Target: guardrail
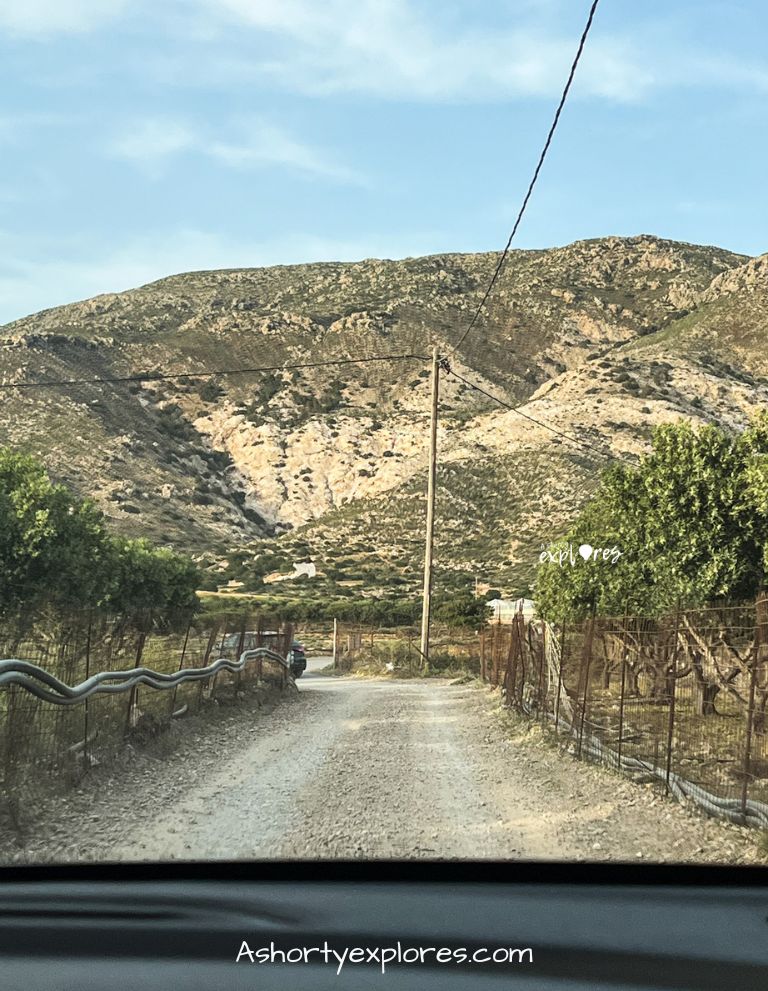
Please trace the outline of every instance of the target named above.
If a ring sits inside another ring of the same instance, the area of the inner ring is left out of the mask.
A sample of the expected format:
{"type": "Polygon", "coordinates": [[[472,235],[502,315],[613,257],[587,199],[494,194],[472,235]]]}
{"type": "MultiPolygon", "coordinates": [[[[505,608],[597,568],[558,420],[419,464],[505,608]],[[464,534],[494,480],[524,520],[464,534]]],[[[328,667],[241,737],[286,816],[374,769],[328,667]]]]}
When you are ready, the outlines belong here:
{"type": "MultiPolygon", "coordinates": [[[[98,765],[109,766],[109,776],[118,775],[121,764],[154,738],[165,735],[180,718],[202,710],[221,711],[250,699],[260,706],[268,689],[282,691],[291,682],[290,665],[284,654],[263,645],[239,652],[239,658],[220,656],[208,663],[219,635],[215,630],[192,637],[189,630],[182,634],[155,637],[151,650],[154,665],[167,668],[163,672],[145,664],[89,674],[89,658],[109,661],[108,644],[100,653],[88,637],[81,657],[68,664],[47,653],[47,666],[17,657],[0,660],[0,832],[6,818],[18,838],[22,837],[27,813],[56,792],[77,786],[98,765]],[[184,659],[204,661],[196,666],[184,666],[184,659]],[[77,674],[88,676],[76,682],[77,674]]],[[[138,632],[136,643],[129,645],[139,663],[147,646],[146,637],[138,632]]]]}
{"type": "Polygon", "coordinates": [[[185,683],[210,679],[223,671],[234,673],[242,672],[248,663],[260,659],[270,659],[289,671],[290,667],[285,657],[267,648],[257,648],[243,652],[237,662],[222,657],[206,667],[182,669],[172,674],[157,672],[145,667],[121,671],[104,671],[94,675],[74,687],[68,685],[36,664],[16,659],[0,660],[0,688],[15,685],[23,688],[40,700],[57,705],[76,705],[97,694],[117,694],[128,691],[140,685],[146,685],[159,690],[173,688],[185,683]]]}

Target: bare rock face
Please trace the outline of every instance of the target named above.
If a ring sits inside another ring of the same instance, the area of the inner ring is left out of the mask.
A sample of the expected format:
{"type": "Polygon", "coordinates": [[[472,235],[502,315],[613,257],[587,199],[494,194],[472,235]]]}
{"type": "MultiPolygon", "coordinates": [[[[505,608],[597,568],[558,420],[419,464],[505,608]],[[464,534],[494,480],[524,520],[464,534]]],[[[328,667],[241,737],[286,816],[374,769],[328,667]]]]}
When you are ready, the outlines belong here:
{"type": "Polygon", "coordinates": [[[721,274],[715,278],[707,289],[701,296],[702,302],[712,302],[726,295],[741,294],[768,294],[768,253],[749,260],[744,264],[721,274]]]}
{"type": "Polygon", "coordinates": [[[41,312],[0,328],[0,375],[5,383],[45,379],[103,379],[166,370],[182,373],[175,380],[92,384],[6,393],[0,412],[0,442],[38,452],[55,476],[96,500],[116,528],[185,549],[216,564],[232,549],[277,543],[298,561],[314,554],[343,557],[346,548],[365,547],[405,589],[418,572],[430,387],[427,354],[436,342],[458,373],[521,411],[507,412],[450,374],[442,376],[440,430],[442,553],[458,570],[477,567],[506,578],[523,575],[543,529],[552,537],[581,504],[609,453],[632,457],[646,449],[653,426],[679,417],[740,427],[767,395],[756,374],[764,370],[768,256],[750,259],[719,249],[642,236],[588,240],[544,251],[512,251],[489,307],[460,348],[454,351],[499,258],[495,253],[197,272],[41,312]],[[412,355],[404,360],[355,364],[348,360],[383,355],[412,355]]]}

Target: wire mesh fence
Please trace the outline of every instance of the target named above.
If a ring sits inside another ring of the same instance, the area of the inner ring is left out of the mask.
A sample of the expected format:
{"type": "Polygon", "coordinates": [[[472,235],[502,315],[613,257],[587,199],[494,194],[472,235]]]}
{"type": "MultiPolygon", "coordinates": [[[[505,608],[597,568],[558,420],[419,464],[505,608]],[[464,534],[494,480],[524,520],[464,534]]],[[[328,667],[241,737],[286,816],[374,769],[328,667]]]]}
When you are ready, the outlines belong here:
{"type": "MultiPolygon", "coordinates": [[[[420,650],[420,628],[413,626],[386,627],[363,623],[339,622],[336,627],[336,665],[338,670],[345,671],[366,664],[383,666],[400,675],[417,675],[423,672],[424,665],[420,650]]],[[[431,628],[429,668],[436,673],[456,668],[480,674],[480,647],[477,632],[470,628],[458,628],[435,623],[431,628]]],[[[334,652],[334,622],[319,622],[299,624],[297,633],[308,653],[331,658],[334,652]]]]}
{"type": "Polygon", "coordinates": [[[598,618],[558,627],[518,614],[510,625],[493,624],[481,637],[481,678],[503,690],[506,705],[551,726],[574,756],[595,760],[626,772],[680,798],[689,797],[712,814],[740,823],[768,827],[768,598],[762,596],[755,602],[676,612],[658,619],[632,617],[598,618]]]}
{"type": "Polygon", "coordinates": [[[280,660],[288,656],[293,636],[292,626],[263,615],[223,614],[216,616],[180,615],[159,619],[150,612],[118,617],[92,612],[67,617],[66,622],[43,617],[4,622],[0,635],[0,741],[0,773],[6,810],[16,825],[22,805],[53,790],[75,786],[91,768],[114,757],[127,744],[140,747],[166,731],[173,721],[212,705],[231,703],[258,688],[286,686],[287,668],[280,660]],[[217,670],[208,677],[192,676],[196,670],[213,667],[217,670]],[[239,658],[247,659],[237,671],[239,658]]]}

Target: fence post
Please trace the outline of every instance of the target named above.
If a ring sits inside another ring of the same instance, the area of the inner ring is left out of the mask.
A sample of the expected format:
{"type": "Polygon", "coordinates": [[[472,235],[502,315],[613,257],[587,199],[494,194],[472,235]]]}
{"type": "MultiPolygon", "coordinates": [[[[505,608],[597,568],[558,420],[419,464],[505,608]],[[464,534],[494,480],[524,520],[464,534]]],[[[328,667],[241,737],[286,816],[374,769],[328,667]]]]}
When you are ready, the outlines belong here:
{"type": "MultiPolygon", "coordinates": [[[[544,681],[545,651],[546,627],[542,622],[542,630],[539,657],[539,671],[538,688],[537,703],[539,707],[539,715],[543,726],[545,716],[544,681]]],[[[529,633],[531,628],[530,620],[529,622],[529,633]]]]}
{"type": "MultiPolygon", "coordinates": [[[[226,631],[226,622],[220,624],[215,621],[211,631],[204,655],[202,667],[207,667],[210,660],[210,656],[215,645],[219,631],[222,627],[226,631]]],[[[198,701],[197,703],[198,709],[201,707],[205,680],[201,679],[199,683],[198,694],[198,701]]]]}
{"type": "Polygon", "coordinates": [[[22,830],[20,818],[20,804],[16,786],[17,782],[18,763],[15,757],[14,737],[16,710],[16,699],[20,690],[19,686],[11,684],[6,688],[6,739],[3,781],[3,788],[9,816],[12,826],[18,838],[22,837],[22,830]]]}
{"type": "Polygon", "coordinates": [[[485,647],[485,628],[481,626],[480,633],[480,668],[481,680],[486,683],[487,680],[487,669],[485,647]]]}
{"type": "Polygon", "coordinates": [[[556,737],[559,733],[559,719],[561,696],[563,689],[563,671],[565,646],[566,624],[563,620],[561,632],[560,647],[560,654],[558,666],[557,692],[555,706],[555,731],[556,737]]]}
{"type": "Polygon", "coordinates": [[[526,648],[525,625],[522,610],[516,614],[516,627],[517,631],[516,638],[517,655],[519,660],[518,679],[519,690],[517,692],[518,698],[517,702],[519,711],[524,711],[524,694],[528,667],[526,663],[526,648]]]}
{"type": "Polygon", "coordinates": [[[516,619],[514,616],[510,627],[509,648],[508,646],[506,668],[507,672],[506,681],[507,690],[506,705],[512,708],[516,702],[517,692],[518,658],[515,650],[517,630],[516,619]]]}
{"type": "Polygon", "coordinates": [[[589,678],[592,655],[592,640],[594,632],[595,618],[595,614],[593,609],[593,614],[589,620],[581,666],[583,674],[584,684],[579,724],[577,750],[577,758],[581,757],[584,727],[589,687],[589,678]]]}
{"type": "MultiPolygon", "coordinates": [[[[338,623],[337,618],[334,617],[333,622],[333,647],[332,662],[334,671],[337,667],[338,661],[338,623]]],[[[410,638],[409,640],[409,660],[410,658],[410,638]]]]}
{"type": "MultiPolygon", "coordinates": [[[[89,699],[87,696],[84,703],[84,719],[83,752],[83,775],[88,772],[90,764],[88,739],[89,729],[89,699]]],[[[90,676],[90,659],[92,628],[92,611],[89,609],[85,653],[85,680],[87,681],[90,676]]]]}
{"type": "Polygon", "coordinates": [[[751,775],[750,765],[754,714],[755,690],[756,686],[759,650],[758,639],[760,635],[756,635],[756,647],[750,673],[750,680],[749,695],[743,764],[743,775],[741,801],[742,814],[746,823],[746,813],[748,798],[748,782],[751,775]]]}
{"type": "Polygon", "coordinates": [[[619,720],[617,754],[617,769],[621,770],[624,729],[625,697],[626,691],[626,667],[628,648],[628,604],[625,608],[623,627],[623,637],[621,663],[621,679],[619,713],[619,720]]]}
{"type": "MultiPolygon", "coordinates": [[[[244,649],[246,630],[247,632],[248,616],[244,614],[242,618],[237,650],[236,655],[236,661],[239,661],[244,649]]],[[[242,683],[242,672],[238,670],[236,677],[235,690],[236,694],[241,691],[242,683]]]]}
{"type": "MultiPolygon", "coordinates": [[[[177,673],[181,671],[183,667],[189,639],[190,633],[192,626],[192,619],[190,618],[188,622],[179,662],[177,669],[177,673]]],[[[174,685],[171,695],[169,711],[169,718],[171,718],[174,711],[177,697],[178,685],[174,685]]]]}
{"type": "Polygon", "coordinates": [[[671,768],[676,697],[677,667],[679,632],[680,609],[679,604],[675,616],[674,640],[671,672],[672,676],[667,741],[665,784],[665,795],[668,795],[671,768]]]}
{"type": "Polygon", "coordinates": [[[493,628],[493,683],[494,687],[498,687],[500,679],[500,654],[502,647],[502,642],[500,624],[500,613],[497,622],[493,628]]]}
{"type": "MultiPolygon", "coordinates": [[[[128,734],[131,728],[131,721],[133,713],[138,703],[138,686],[134,685],[130,691],[126,716],[125,735],[128,734]]],[[[147,636],[146,624],[142,623],[142,628],[139,634],[134,665],[134,669],[138,669],[141,665],[142,656],[147,636]]]]}

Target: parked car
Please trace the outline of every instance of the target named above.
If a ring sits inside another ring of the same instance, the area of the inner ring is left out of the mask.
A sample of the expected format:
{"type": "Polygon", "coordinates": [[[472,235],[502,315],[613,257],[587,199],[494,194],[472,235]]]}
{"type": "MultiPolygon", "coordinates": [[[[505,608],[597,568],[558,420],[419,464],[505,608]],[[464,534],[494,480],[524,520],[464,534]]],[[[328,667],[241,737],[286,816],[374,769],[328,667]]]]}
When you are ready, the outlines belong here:
{"type": "Polygon", "coordinates": [[[305,671],[307,662],[304,647],[301,643],[294,641],[289,651],[288,659],[294,678],[299,678],[305,671]]]}
{"type": "Polygon", "coordinates": [[[282,635],[275,631],[266,630],[260,633],[256,631],[247,631],[243,634],[235,633],[225,635],[219,643],[218,656],[236,659],[238,654],[238,650],[243,651],[255,649],[261,646],[282,653],[282,635]],[[242,647],[240,648],[241,635],[242,637],[242,647]]]}

